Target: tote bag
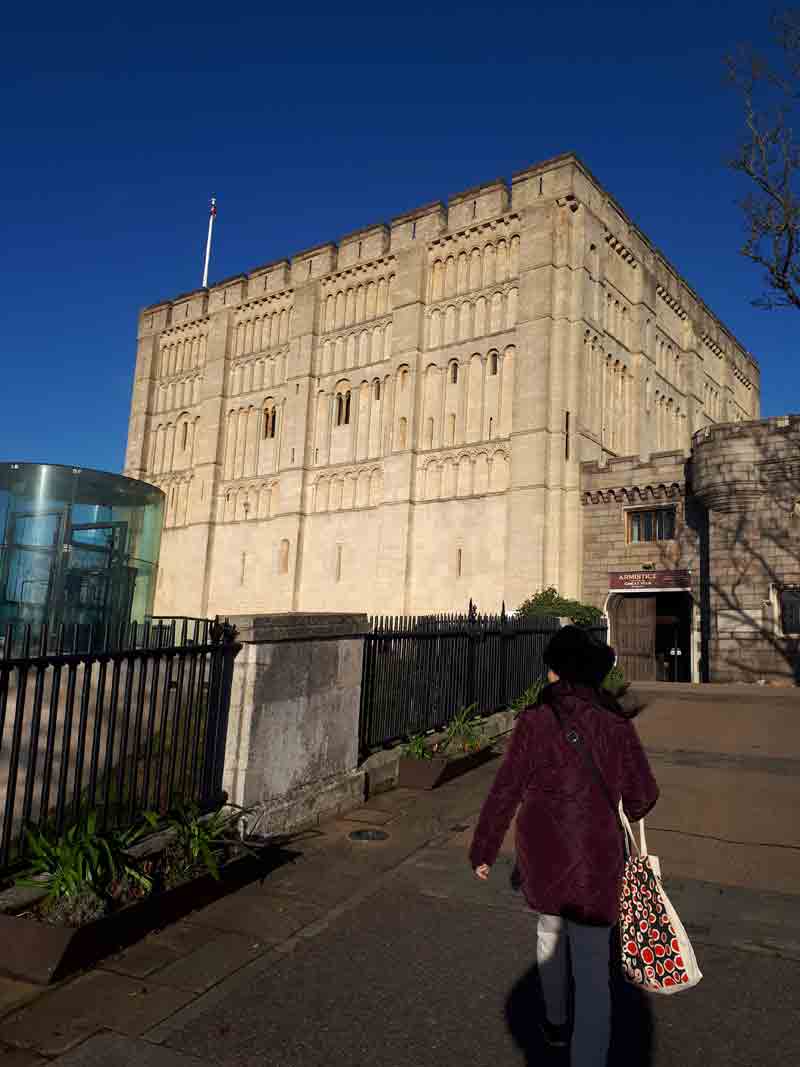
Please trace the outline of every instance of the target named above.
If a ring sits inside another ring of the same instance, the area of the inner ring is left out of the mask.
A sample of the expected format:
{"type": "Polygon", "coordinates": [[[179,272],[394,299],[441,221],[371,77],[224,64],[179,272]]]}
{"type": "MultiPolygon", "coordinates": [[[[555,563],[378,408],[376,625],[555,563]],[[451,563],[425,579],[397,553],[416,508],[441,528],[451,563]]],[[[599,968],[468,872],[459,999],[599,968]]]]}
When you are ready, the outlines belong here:
{"type": "Polygon", "coordinates": [[[623,974],[629,982],[649,992],[671,994],[696,986],[703,978],[693,948],[681,920],[663,888],[659,859],[647,853],[644,822],[640,822],[640,840],[638,844],[620,802],[619,815],[628,845],[620,899],[620,931],[623,974]]]}

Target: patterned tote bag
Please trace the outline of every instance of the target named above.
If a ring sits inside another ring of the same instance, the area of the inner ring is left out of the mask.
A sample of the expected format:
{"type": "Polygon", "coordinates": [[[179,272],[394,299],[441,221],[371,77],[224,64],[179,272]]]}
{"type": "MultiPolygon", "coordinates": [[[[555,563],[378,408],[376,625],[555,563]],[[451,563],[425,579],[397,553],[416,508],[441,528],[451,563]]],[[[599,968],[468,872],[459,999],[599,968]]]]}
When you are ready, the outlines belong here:
{"type": "Polygon", "coordinates": [[[619,817],[625,832],[628,848],[620,901],[620,930],[623,973],[628,981],[652,993],[671,994],[697,985],[702,977],[692,945],[676,911],[663,888],[659,860],[647,852],[644,822],[640,822],[640,843],[636,842],[631,826],[620,804],[619,817]]]}

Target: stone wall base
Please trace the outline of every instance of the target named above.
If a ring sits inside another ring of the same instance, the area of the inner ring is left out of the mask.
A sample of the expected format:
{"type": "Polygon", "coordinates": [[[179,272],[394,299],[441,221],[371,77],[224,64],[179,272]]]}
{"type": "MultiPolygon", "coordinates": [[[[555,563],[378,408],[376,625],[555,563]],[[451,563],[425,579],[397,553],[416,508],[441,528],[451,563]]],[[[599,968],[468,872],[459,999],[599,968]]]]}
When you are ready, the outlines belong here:
{"type": "Polygon", "coordinates": [[[294,832],[317,825],[323,818],[345,813],[363,805],[366,793],[366,773],[362,770],[356,770],[316,783],[311,784],[283,796],[268,800],[256,806],[256,812],[250,821],[250,828],[261,835],[269,836],[294,832]]]}

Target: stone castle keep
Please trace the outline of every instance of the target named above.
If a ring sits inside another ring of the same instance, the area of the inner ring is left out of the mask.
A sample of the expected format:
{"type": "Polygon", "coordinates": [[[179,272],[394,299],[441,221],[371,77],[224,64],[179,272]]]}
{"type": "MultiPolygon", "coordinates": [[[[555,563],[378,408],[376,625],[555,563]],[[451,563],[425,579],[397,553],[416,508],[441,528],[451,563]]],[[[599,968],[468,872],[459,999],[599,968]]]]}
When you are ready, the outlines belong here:
{"type": "Polygon", "coordinates": [[[602,532],[593,531],[597,563],[584,580],[585,480],[603,481],[603,471],[626,456],[634,463],[673,465],[688,456],[692,435],[716,423],[737,423],[759,417],[759,369],[754,361],[574,155],[566,155],[495,181],[303,252],[142,311],[125,473],[160,486],[168,497],[155,612],[194,615],[327,610],[406,614],[463,610],[471,596],[486,611],[517,604],[535,590],[552,584],[566,595],[585,595],[603,606],[608,590],[602,532]]]}

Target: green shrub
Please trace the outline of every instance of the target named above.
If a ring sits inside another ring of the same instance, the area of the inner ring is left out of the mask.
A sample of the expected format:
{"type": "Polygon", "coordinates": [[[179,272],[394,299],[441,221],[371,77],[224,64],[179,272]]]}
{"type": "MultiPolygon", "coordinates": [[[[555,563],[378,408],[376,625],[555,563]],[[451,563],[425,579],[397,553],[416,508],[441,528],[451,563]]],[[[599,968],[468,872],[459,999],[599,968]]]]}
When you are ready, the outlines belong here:
{"type": "Polygon", "coordinates": [[[603,616],[600,610],[590,605],[584,604],[578,601],[562,597],[553,586],[533,594],[520,605],[518,612],[525,617],[552,616],[563,618],[569,618],[573,624],[584,627],[597,626],[602,620],[603,616]]]}

